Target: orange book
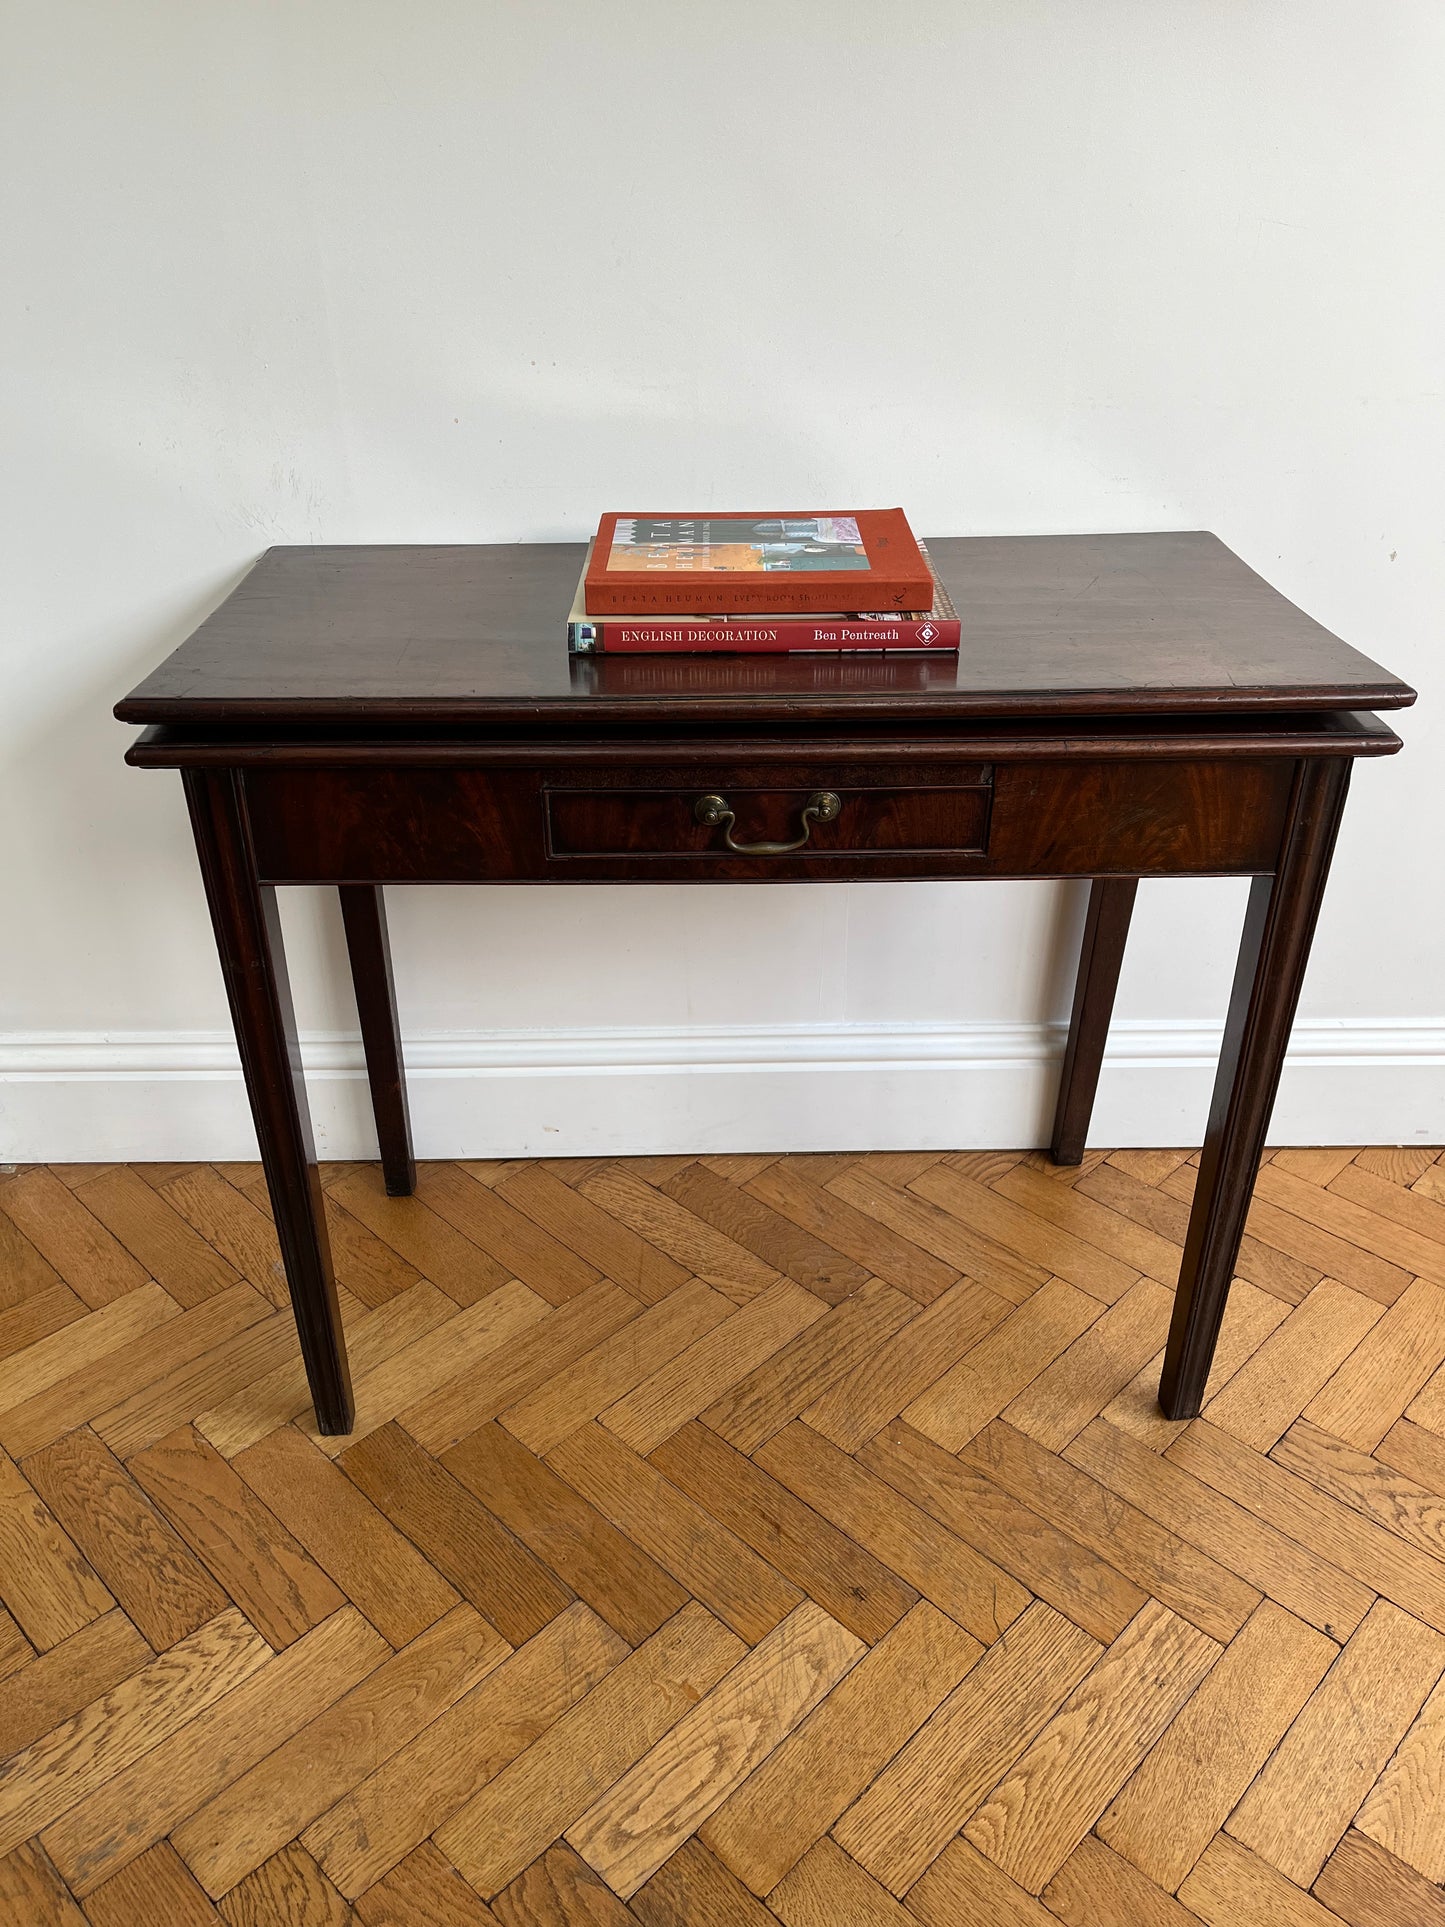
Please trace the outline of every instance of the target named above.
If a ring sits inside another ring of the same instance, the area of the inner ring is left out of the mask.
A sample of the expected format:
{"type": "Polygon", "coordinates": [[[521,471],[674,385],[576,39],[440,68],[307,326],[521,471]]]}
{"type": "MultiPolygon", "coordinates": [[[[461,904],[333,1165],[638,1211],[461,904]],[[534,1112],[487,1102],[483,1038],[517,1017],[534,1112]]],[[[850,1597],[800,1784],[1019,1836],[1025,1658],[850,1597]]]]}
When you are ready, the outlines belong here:
{"type": "Polygon", "coordinates": [[[585,607],[587,615],[752,615],[913,611],[931,607],[933,585],[928,566],[900,508],[884,510],[671,514],[665,515],[610,513],[602,516],[585,579],[585,607]]]}

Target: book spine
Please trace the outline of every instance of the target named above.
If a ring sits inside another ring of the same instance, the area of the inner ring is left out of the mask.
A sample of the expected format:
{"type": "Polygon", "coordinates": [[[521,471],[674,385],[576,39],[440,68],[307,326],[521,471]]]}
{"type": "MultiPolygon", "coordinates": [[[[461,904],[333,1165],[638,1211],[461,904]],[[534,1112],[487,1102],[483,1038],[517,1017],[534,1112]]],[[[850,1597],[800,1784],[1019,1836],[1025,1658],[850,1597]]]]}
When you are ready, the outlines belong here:
{"type": "Polygon", "coordinates": [[[870,622],[787,620],[676,626],[665,621],[589,619],[568,624],[569,649],[575,654],[728,653],[763,653],[772,654],[900,650],[957,651],[960,645],[960,621],[946,618],[870,622]]]}
{"type": "MultiPolygon", "coordinates": [[[[640,582],[634,577],[624,582],[610,582],[591,573],[585,583],[585,605],[588,616],[625,615],[645,610],[663,620],[670,614],[736,616],[751,619],[834,611],[856,585],[840,583],[837,577],[811,583],[778,575],[765,585],[710,580],[704,575],[674,579],[666,585],[640,582]]],[[[886,613],[927,606],[932,597],[932,583],[927,577],[883,578],[871,575],[857,585],[858,613],[886,613]]]]}

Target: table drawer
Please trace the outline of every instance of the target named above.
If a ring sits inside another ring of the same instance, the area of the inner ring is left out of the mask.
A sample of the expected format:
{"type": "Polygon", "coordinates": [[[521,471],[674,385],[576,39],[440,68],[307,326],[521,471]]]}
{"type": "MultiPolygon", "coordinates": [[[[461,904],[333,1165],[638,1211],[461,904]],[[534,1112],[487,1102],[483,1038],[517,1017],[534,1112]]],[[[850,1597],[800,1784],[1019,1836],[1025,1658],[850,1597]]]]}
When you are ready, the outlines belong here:
{"type": "Polygon", "coordinates": [[[830,858],[889,857],[945,852],[981,854],[987,849],[992,773],[985,767],[954,783],[861,785],[821,777],[813,783],[734,781],[714,771],[685,786],[547,787],[544,797],[548,857],[555,861],[620,857],[697,860],[702,866],[743,857],[764,861],[796,855],[824,865],[830,858]]]}
{"type": "Polygon", "coordinates": [[[867,761],[840,756],[753,762],[698,756],[653,767],[636,760],[610,766],[582,753],[550,766],[250,769],[244,782],[258,872],[267,881],[670,881],[801,882],[810,880],[1255,873],[1274,867],[1297,765],[1291,758],[1166,760],[1015,758],[990,764],[940,758],[867,761]]]}

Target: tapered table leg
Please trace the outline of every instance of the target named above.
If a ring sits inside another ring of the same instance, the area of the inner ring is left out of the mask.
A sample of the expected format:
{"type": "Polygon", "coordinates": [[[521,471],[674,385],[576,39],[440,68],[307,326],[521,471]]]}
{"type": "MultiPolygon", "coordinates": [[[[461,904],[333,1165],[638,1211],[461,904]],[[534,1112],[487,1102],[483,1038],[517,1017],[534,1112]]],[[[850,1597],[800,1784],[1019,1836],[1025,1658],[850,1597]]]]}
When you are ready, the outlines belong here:
{"type": "Polygon", "coordinates": [[[381,886],[341,885],[339,891],[386,1191],[393,1196],[409,1196],[415,1191],[416,1175],[384,902],[381,886]]]}
{"type": "Polygon", "coordinates": [[[183,772],[197,849],[318,1426],[322,1434],[345,1434],[352,1427],[353,1401],[284,954],[275,890],[257,880],[239,775],[232,771],[189,769],[183,772]]]}
{"type": "Polygon", "coordinates": [[[1082,1160],[1139,879],[1135,878],[1095,878],[1092,883],[1068,1039],[1063,1064],[1050,1153],[1055,1165],[1079,1165],[1082,1160]]]}
{"type": "Polygon", "coordinates": [[[1252,883],[1162,1375],[1159,1404],[1170,1419],[1195,1417],[1201,1405],[1263,1149],[1349,781],[1348,759],[1311,759],[1300,762],[1277,872],[1252,883]]]}

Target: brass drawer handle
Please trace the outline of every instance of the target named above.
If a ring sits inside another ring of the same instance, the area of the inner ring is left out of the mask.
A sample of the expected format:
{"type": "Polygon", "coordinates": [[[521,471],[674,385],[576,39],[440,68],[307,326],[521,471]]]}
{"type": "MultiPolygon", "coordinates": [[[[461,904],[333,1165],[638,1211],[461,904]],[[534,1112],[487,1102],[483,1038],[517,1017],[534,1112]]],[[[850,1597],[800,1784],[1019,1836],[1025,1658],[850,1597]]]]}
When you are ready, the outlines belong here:
{"type": "Polygon", "coordinates": [[[709,826],[723,826],[726,846],[732,852],[747,855],[774,855],[791,853],[801,849],[808,843],[813,822],[826,823],[835,820],[841,812],[841,801],[837,793],[821,789],[810,796],[801,813],[801,834],[793,840],[781,842],[769,841],[748,844],[735,841],[732,830],[736,815],[725,798],[713,792],[698,798],[694,810],[696,821],[709,826]]]}

